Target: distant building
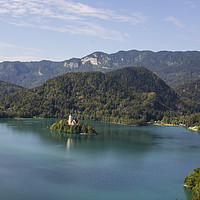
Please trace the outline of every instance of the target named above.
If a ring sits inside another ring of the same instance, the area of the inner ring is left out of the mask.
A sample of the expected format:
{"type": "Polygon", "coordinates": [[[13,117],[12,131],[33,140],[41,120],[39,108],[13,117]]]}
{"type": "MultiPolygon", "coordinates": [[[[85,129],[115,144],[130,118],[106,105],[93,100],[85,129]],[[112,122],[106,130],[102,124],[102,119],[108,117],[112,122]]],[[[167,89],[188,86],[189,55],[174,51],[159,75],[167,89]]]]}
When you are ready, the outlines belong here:
{"type": "Polygon", "coordinates": [[[76,125],[78,123],[77,120],[73,119],[71,113],[69,116],[68,125],[76,125]]]}

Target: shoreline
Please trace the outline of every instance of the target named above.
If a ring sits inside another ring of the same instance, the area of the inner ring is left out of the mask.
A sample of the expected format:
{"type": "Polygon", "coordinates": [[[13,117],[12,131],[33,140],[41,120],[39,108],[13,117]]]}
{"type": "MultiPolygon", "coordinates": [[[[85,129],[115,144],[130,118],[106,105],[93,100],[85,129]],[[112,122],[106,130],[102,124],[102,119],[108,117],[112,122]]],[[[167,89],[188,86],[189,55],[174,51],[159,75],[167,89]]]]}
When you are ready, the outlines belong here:
{"type": "Polygon", "coordinates": [[[154,123],[151,125],[158,125],[171,126],[181,126],[186,127],[183,125],[178,125],[172,124],[158,123],[154,123]]]}
{"type": "Polygon", "coordinates": [[[187,129],[197,132],[199,132],[198,129],[199,128],[195,126],[193,127],[188,127],[187,129]]]}
{"type": "MultiPolygon", "coordinates": [[[[147,126],[148,125],[163,126],[161,125],[166,126],[179,127],[183,127],[189,130],[194,131],[198,133],[200,133],[198,130],[198,126],[188,127],[187,128],[184,124],[178,125],[174,124],[170,124],[161,122],[160,123],[154,122],[156,123],[151,123],[147,122],[147,126]]],[[[61,118],[45,118],[41,117],[35,118],[37,117],[27,118],[21,118],[15,117],[17,118],[0,118],[1,119],[13,119],[17,120],[32,119],[63,119],[61,118]]],[[[125,125],[137,127],[137,126],[139,127],[140,125],[123,124],[122,123],[112,122],[111,122],[101,121],[99,122],[104,122],[114,124],[121,125],[125,125]]],[[[80,135],[85,135],[87,134],[83,134],[83,133],[80,135]]],[[[91,121],[96,121],[94,120],[88,120],[91,121]]]]}
{"type": "Polygon", "coordinates": [[[186,127],[184,124],[180,125],[171,124],[159,123],[154,123],[151,125],[159,125],[157,126],[161,125],[168,126],[179,127],[183,127],[189,130],[195,131],[195,132],[199,133],[198,128],[197,126],[190,127],[186,127]]]}

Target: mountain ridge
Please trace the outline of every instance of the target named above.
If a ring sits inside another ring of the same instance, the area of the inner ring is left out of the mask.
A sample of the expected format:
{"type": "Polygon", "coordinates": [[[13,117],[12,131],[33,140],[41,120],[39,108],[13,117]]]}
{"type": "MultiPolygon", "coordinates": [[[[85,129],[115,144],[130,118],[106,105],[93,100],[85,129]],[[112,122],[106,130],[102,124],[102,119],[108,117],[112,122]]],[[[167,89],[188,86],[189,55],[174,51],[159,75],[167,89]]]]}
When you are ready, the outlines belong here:
{"type": "Polygon", "coordinates": [[[10,62],[8,61],[0,63],[0,80],[10,82],[28,88],[32,88],[38,86],[42,84],[47,80],[56,76],[70,72],[80,72],[97,71],[106,72],[114,70],[121,68],[132,66],[141,67],[145,67],[152,71],[157,75],[162,78],[165,82],[171,86],[185,82],[190,82],[196,80],[200,77],[200,52],[196,51],[174,51],[176,52],[168,51],[163,51],[155,52],[147,50],[145,51],[129,50],[131,51],[120,51],[116,53],[109,54],[102,52],[98,51],[90,54],[81,58],[73,58],[63,61],[57,62],[46,60],[35,62],[10,62]]]}

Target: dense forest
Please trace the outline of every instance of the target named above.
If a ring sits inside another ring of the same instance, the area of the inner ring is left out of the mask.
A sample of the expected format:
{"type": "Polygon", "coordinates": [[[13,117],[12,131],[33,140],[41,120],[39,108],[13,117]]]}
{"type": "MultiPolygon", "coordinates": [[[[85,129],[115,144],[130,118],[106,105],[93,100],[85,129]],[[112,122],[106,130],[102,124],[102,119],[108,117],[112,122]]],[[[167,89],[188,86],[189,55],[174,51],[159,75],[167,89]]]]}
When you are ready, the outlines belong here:
{"type": "Polygon", "coordinates": [[[11,94],[12,94],[20,90],[20,89],[24,89],[20,86],[18,86],[14,84],[2,81],[0,81],[0,99],[4,98],[10,95],[11,94]]]}
{"type": "Polygon", "coordinates": [[[200,80],[196,80],[198,81],[194,81],[189,83],[183,83],[178,85],[174,87],[174,90],[181,96],[200,103],[200,80]]]}
{"type": "Polygon", "coordinates": [[[176,125],[183,124],[187,127],[197,126],[198,127],[198,131],[200,131],[200,114],[199,110],[200,96],[200,80],[199,80],[188,83],[183,83],[178,85],[174,87],[173,88],[185,102],[187,102],[188,105],[189,103],[192,109],[193,107],[191,114],[184,115],[180,114],[177,115],[177,113],[171,114],[165,113],[165,115],[162,121],[162,122],[167,123],[174,124],[176,125]]]}
{"type": "Polygon", "coordinates": [[[29,118],[33,117],[52,118],[59,118],[66,117],[71,111],[78,120],[95,120],[112,122],[125,124],[140,125],[145,125],[149,122],[159,121],[162,123],[168,123],[178,125],[183,124],[187,126],[200,126],[200,104],[187,98],[183,97],[172,89],[161,79],[149,70],[142,67],[129,67],[105,73],[99,72],[71,72],[46,81],[43,85],[32,89],[23,89],[5,98],[0,101],[0,117],[17,118],[29,118]]]}
{"type": "Polygon", "coordinates": [[[196,169],[185,178],[186,187],[192,190],[192,192],[193,196],[192,196],[191,200],[200,200],[200,168],[198,168],[196,169]]]}
{"type": "Polygon", "coordinates": [[[149,121],[160,120],[168,113],[182,112],[180,114],[190,113],[199,109],[198,106],[192,108],[189,104],[184,102],[168,85],[148,69],[140,67],[129,67],[106,73],[98,72],[88,72],[68,73],[49,80],[42,85],[33,89],[21,91],[2,100],[1,103],[0,116],[5,117],[66,117],[71,111],[77,119],[85,119],[106,121],[127,124],[144,125],[149,121]]]}
{"type": "Polygon", "coordinates": [[[0,63],[0,79],[5,81],[20,85],[26,88],[33,88],[42,84],[49,79],[68,72],[82,72],[97,71],[106,72],[130,66],[137,66],[144,67],[152,71],[157,75],[163,79],[168,85],[173,86],[179,84],[183,82],[190,82],[199,78],[200,74],[200,52],[196,51],[179,52],[163,51],[158,52],[130,50],[131,51],[120,51],[116,53],[111,54],[107,54],[102,52],[95,52],[82,58],[74,58],[60,62],[56,62],[45,60],[38,62],[4,62],[0,63]]]}

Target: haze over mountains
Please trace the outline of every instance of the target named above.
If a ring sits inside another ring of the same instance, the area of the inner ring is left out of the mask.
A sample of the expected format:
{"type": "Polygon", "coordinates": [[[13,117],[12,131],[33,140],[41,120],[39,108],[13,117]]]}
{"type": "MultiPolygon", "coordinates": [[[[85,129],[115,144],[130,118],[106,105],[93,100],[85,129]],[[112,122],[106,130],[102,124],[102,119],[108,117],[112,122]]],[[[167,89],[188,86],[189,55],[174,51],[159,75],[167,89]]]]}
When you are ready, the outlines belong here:
{"type": "Polygon", "coordinates": [[[68,72],[82,72],[97,71],[106,72],[130,66],[135,66],[148,68],[165,81],[168,85],[173,86],[180,83],[185,82],[190,82],[196,80],[200,77],[200,52],[196,51],[180,52],[160,51],[162,52],[142,51],[133,50],[129,51],[120,51],[116,53],[112,54],[108,54],[101,52],[96,52],[89,55],[80,59],[78,58],[72,58],[72,59],[60,62],[47,61],[33,62],[4,62],[0,63],[0,80],[3,80],[9,82],[28,88],[32,88],[38,86],[42,84],[49,79],[68,72]]]}

